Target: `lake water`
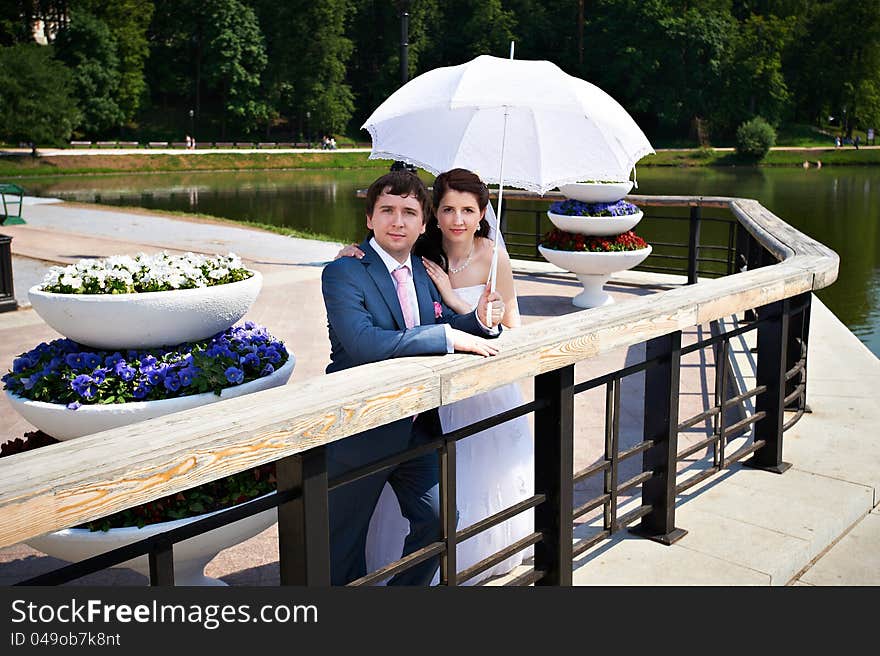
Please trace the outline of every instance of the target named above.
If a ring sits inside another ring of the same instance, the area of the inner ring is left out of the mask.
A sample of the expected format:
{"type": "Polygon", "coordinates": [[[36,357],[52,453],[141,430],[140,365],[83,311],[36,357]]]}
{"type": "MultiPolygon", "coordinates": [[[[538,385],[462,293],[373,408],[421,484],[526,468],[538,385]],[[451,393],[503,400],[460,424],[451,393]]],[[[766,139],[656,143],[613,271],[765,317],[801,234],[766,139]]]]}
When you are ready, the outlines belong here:
{"type": "MultiPolygon", "coordinates": [[[[752,169],[741,168],[717,169],[640,168],[638,193],[664,195],[735,196],[753,198],[793,226],[835,250],[842,258],[838,281],[817,295],[874,353],[880,356],[880,170],[876,167],[827,167],[817,168],[752,169]]],[[[366,187],[376,176],[375,170],[334,171],[291,171],[201,172],[124,175],[82,176],[22,181],[27,193],[88,202],[203,213],[245,221],[255,221],[329,235],[342,241],[360,241],[364,234],[363,201],[355,198],[355,190],[366,187]]],[[[657,236],[657,225],[637,228],[650,241],[657,236]]]]}

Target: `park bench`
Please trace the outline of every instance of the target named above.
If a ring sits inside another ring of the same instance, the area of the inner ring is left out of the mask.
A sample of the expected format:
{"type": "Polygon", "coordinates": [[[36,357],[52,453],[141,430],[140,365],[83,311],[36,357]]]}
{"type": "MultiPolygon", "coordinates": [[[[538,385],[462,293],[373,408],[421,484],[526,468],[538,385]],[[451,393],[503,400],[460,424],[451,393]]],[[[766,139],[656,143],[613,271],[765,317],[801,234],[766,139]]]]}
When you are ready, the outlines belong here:
{"type": "Polygon", "coordinates": [[[24,192],[23,188],[15,184],[9,183],[0,183],[0,225],[7,225],[24,224],[25,222],[21,217],[22,203],[24,192]]]}
{"type": "Polygon", "coordinates": [[[275,148],[278,146],[275,142],[259,142],[258,147],[262,149],[275,148]]]}
{"type": "Polygon", "coordinates": [[[74,148],[90,148],[93,142],[89,141],[70,141],[70,146],[74,148]]]}
{"type": "Polygon", "coordinates": [[[188,144],[185,142],[172,142],[171,145],[174,148],[188,149],[188,144]]]}
{"type": "Polygon", "coordinates": [[[234,147],[234,143],[230,142],[215,142],[214,146],[218,148],[232,148],[234,147]]]}
{"type": "Polygon", "coordinates": [[[236,142],[234,147],[241,149],[253,149],[257,148],[255,143],[245,142],[236,142]]]}
{"type": "Polygon", "coordinates": [[[102,148],[113,148],[118,147],[118,141],[99,141],[94,144],[102,148]]]}
{"type": "Polygon", "coordinates": [[[290,142],[279,142],[277,145],[278,148],[292,148],[294,147],[294,143],[290,142]]]}
{"type": "Polygon", "coordinates": [[[149,148],[167,148],[169,144],[167,141],[151,141],[147,143],[149,148]]]}
{"type": "Polygon", "coordinates": [[[117,142],[119,147],[132,148],[136,148],[140,146],[139,142],[135,141],[121,141],[117,142]]]}

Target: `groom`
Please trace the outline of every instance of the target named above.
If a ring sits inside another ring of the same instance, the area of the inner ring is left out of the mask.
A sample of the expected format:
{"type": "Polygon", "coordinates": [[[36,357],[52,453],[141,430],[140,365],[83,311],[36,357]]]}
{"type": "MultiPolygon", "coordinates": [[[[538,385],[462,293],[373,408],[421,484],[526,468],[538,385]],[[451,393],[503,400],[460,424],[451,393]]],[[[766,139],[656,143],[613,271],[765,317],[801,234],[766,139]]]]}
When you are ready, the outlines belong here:
{"type": "MultiPolygon", "coordinates": [[[[458,316],[445,306],[418,257],[411,257],[410,250],[423,232],[432,208],[428,191],[418,176],[406,171],[394,171],[379,178],[369,187],[366,198],[366,224],[372,235],[360,246],[365,256],[360,259],[344,257],[327,264],[322,275],[322,292],[327,312],[332,361],[326,371],[331,373],[363,364],[399,357],[448,353],[459,351],[491,356],[499,351],[492,343],[476,335],[496,337],[501,328],[486,328],[499,323],[504,310],[499,293],[485,292],[475,312],[458,316]],[[492,318],[486,316],[487,302],[492,301],[492,318]]],[[[365,545],[370,519],[386,481],[391,484],[410,527],[402,556],[416,551],[440,538],[438,455],[433,452],[332,490],[329,498],[331,565],[331,584],[341,586],[366,574],[365,545]]],[[[331,479],[345,472],[436,438],[442,433],[436,409],[363,432],[327,447],[328,473],[331,479]]],[[[392,577],[388,585],[428,585],[440,563],[436,556],[392,577]]]]}

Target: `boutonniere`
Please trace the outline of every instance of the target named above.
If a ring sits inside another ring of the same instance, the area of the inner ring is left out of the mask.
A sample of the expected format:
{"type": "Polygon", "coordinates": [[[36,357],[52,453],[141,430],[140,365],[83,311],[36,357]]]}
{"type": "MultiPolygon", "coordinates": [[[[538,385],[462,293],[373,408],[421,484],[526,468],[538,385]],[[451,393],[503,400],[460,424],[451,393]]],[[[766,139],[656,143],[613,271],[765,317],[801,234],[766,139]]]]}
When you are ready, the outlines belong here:
{"type": "Polygon", "coordinates": [[[440,303],[435,301],[433,304],[435,319],[442,317],[442,307],[440,303]]]}

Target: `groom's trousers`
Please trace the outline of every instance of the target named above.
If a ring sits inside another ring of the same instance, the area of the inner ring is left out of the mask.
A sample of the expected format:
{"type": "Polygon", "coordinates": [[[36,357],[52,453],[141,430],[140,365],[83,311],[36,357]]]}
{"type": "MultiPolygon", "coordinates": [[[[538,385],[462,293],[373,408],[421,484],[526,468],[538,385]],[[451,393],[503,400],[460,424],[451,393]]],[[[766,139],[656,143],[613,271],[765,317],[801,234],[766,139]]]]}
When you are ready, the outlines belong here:
{"type": "MultiPolygon", "coordinates": [[[[329,498],[331,567],[331,585],[344,585],[366,574],[365,546],[370,520],[385,483],[389,482],[397,497],[403,516],[410,522],[410,531],[406,538],[402,555],[408,555],[440,539],[439,454],[435,451],[331,490],[329,498]]],[[[441,434],[436,410],[421,413],[414,421],[408,418],[356,435],[327,447],[328,474],[331,479],[358,467],[430,441],[441,434]]],[[[429,585],[439,566],[439,556],[434,556],[391,578],[387,585],[429,585]]]]}

